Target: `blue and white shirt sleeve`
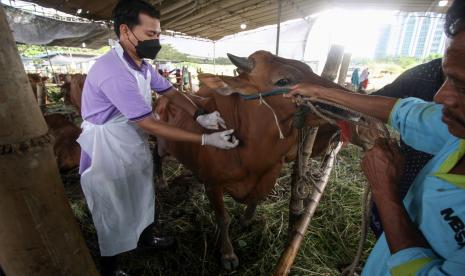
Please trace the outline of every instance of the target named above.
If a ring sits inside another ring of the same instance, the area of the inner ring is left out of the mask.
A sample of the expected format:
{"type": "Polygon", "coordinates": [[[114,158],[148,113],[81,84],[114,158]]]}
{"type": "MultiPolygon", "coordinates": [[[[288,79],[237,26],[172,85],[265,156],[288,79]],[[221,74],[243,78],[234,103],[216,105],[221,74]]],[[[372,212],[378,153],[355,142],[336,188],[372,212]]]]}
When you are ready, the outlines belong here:
{"type": "Polygon", "coordinates": [[[430,102],[426,102],[420,99],[414,98],[407,98],[403,99],[399,99],[393,108],[390,115],[389,122],[390,125],[400,132],[400,134],[405,143],[417,150],[435,155],[444,145],[450,137],[447,125],[442,122],[442,105],[437,104],[430,102]]]}

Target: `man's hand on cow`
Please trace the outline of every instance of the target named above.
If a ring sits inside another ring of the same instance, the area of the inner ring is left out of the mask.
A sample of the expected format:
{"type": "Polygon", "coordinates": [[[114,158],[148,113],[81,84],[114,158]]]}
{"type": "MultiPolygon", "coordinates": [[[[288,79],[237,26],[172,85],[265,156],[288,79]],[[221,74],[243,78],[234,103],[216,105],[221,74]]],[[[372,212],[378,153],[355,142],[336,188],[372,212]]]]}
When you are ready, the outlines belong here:
{"type": "Polygon", "coordinates": [[[398,184],[403,173],[404,163],[405,161],[395,140],[386,140],[378,137],[373,148],[366,152],[362,160],[362,168],[372,190],[375,202],[382,199],[399,201],[398,184]]]}
{"type": "Polygon", "coordinates": [[[294,96],[314,97],[319,98],[323,95],[327,94],[330,89],[332,88],[328,88],[318,85],[306,83],[302,83],[291,87],[291,90],[286,94],[284,94],[284,97],[289,98],[296,97],[294,96]]]}
{"type": "Polygon", "coordinates": [[[203,134],[202,137],[202,144],[203,146],[207,145],[216,147],[222,149],[230,149],[234,148],[239,145],[239,140],[231,134],[235,131],[232,128],[231,130],[221,131],[222,132],[217,132],[210,134],[203,134]]]}
{"type": "Polygon", "coordinates": [[[208,114],[197,116],[196,121],[203,127],[207,129],[216,130],[218,130],[221,126],[221,128],[226,129],[226,125],[224,119],[223,119],[218,111],[214,111],[214,112],[208,114]]]}

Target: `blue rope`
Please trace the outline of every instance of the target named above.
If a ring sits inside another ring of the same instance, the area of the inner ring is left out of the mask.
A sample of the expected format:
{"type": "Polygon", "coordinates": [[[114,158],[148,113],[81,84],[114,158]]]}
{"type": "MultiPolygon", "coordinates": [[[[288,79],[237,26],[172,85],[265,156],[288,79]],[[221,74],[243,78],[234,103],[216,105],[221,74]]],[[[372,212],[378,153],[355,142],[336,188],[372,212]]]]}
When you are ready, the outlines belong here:
{"type": "Polygon", "coordinates": [[[290,88],[277,88],[279,89],[275,89],[269,92],[256,94],[248,95],[246,95],[240,94],[241,98],[242,98],[245,100],[259,99],[261,97],[263,98],[276,95],[280,95],[285,94],[291,90],[290,88]]]}

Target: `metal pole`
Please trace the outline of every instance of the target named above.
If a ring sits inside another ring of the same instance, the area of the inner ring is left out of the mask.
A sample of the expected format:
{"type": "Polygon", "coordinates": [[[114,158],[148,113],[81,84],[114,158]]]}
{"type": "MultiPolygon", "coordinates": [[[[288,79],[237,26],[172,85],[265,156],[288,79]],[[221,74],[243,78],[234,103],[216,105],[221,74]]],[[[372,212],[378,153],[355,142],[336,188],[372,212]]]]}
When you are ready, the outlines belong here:
{"type": "Polygon", "coordinates": [[[278,5],[277,24],[277,29],[276,46],[276,55],[279,55],[279,51],[280,35],[280,28],[281,20],[282,4],[282,0],[276,0],[278,1],[278,5]]]}
{"type": "MultiPolygon", "coordinates": [[[[70,49],[68,49],[68,53],[71,59],[71,67],[74,71],[76,68],[76,62],[75,64],[74,59],[73,57],[70,49]]],[[[67,73],[71,73],[70,72],[69,68],[67,73]]]]}
{"type": "Polygon", "coordinates": [[[216,74],[216,43],[214,40],[213,45],[213,56],[214,74],[216,74]]]}
{"type": "Polygon", "coordinates": [[[54,82],[58,84],[59,82],[59,81],[55,75],[52,64],[48,51],[47,46],[44,46],[47,56],[47,58],[49,62],[52,74],[52,78],[56,81],[54,82]]]}

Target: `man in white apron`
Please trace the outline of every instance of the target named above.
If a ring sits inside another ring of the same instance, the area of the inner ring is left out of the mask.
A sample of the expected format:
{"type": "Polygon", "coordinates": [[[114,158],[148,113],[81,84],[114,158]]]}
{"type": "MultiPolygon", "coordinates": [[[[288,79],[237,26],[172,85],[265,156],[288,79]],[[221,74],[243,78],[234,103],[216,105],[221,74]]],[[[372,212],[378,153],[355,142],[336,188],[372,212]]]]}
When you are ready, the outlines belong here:
{"type": "Polygon", "coordinates": [[[151,65],[143,60],[145,58],[154,59],[161,47],[159,43],[160,29],[159,12],[152,6],[140,0],[119,1],[113,12],[114,26],[119,42],[106,54],[99,58],[89,72],[83,89],[82,102],[83,131],[78,141],[82,148],[80,172],[82,188],[96,228],[102,260],[102,275],[126,275],[121,271],[117,271],[116,255],[139,247],[150,248],[162,248],[172,244],[173,238],[151,236],[148,226],[154,222],[154,199],[152,159],[148,143],[148,134],[157,135],[170,139],[229,149],[236,147],[239,143],[232,135],[233,130],[229,130],[201,135],[173,127],[156,120],[152,112],[151,95],[152,90],[169,97],[188,112],[204,127],[210,129],[226,128],[218,112],[207,114],[202,110],[198,110],[176,90],[171,85],[168,81],[158,74],[151,65]]]}

